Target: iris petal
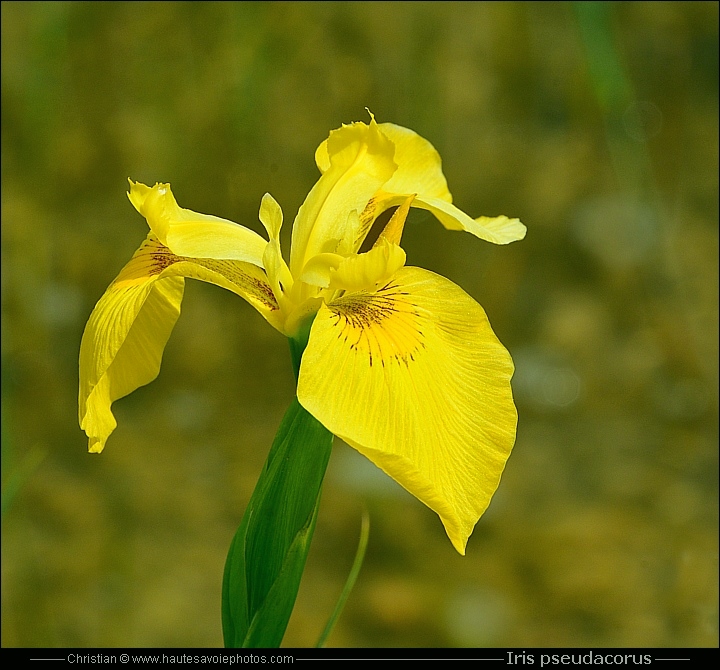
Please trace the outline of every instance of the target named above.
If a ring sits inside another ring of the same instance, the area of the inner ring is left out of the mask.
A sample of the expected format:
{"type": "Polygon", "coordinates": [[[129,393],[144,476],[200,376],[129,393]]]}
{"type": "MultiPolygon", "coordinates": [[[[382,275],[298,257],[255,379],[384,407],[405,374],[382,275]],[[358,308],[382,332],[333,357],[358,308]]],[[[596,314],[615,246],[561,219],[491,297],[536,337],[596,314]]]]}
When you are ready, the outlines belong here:
{"type": "Polygon", "coordinates": [[[395,147],[395,161],[398,165],[398,169],[384,187],[385,191],[395,194],[406,194],[417,193],[425,197],[429,197],[451,202],[452,197],[447,185],[446,179],[442,171],[442,164],[440,156],[431,143],[413,131],[391,123],[384,123],[379,126],[384,135],[392,141],[395,147]]]}
{"type": "Polygon", "coordinates": [[[378,129],[374,120],[369,124],[355,123],[331,132],[325,143],[327,162],[327,167],[299,210],[293,226],[290,268],[294,276],[299,276],[306,263],[315,255],[328,251],[326,244],[328,240],[345,240],[356,235],[349,228],[353,227],[353,219],[347,215],[351,211],[361,212],[372,197],[393,174],[397,167],[393,160],[394,146],[378,129]]]}
{"type": "Polygon", "coordinates": [[[481,239],[497,244],[505,244],[523,239],[526,234],[526,227],[516,218],[511,219],[506,216],[490,217],[483,216],[473,219],[449,202],[440,199],[417,196],[413,202],[413,206],[427,210],[433,213],[440,222],[449,230],[463,230],[472,234],[481,239]]]}
{"type": "Polygon", "coordinates": [[[159,372],[163,351],[179,315],[184,287],[184,276],[210,282],[228,289],[243,297],[277,328],[278,305],[262,270],[253,264],[236,261],[208,259],[189,259],[175,255],[151,234],[100,299],[88,320],[81,343],[80,361],[79,417],[81,426],[88,436],[90,452],[100,452],[117,424],[111,412],[111,403],[153,380],[159,372]]]}
{"type": "MultiPolygon", "coordinates": [[[[359,236],[361,242],[370,229],[375,218],[388,208],[399,205],[411,194],[417,194],[412,206],[428,210],[434,214],[446,228],[453,230],[464,230],[482,239],[497,244],[504,244],[523,239],[527,228],[517,219],[510,219],[505,216],[472,218],[452,204],[452,197],[442,170],[441,158],[432,144],[413,131],[390,123],[378,124],[379,131],[395,145],[394,160],[398,168],[368,202],[360,217],[362,225],[359,236]]],[[[316,162],[321,172],[326,172],[330,164],[327,140],[316,149],[316,162]]]]}
{"type": "Polygon", "coordinates": [[[378,291],[349,293],[319,309],[301,365],[297,392],[300,403],[334,433],[361,452],[425,504],[438,513],[455,548],[463,555],[468,537],[495,492],[515,438],[517,416],[510,385],[513,368],[511,358],[495,336],[480,305],[450,281],[420,268],[404,267],[378,291]]]}
{"type": "Polygon", "coordinates": [[[169,184],[157,184],[151,188],[143,184],[130,181],[129,199],[138,211],[146,218],[151,229],[160,241],[177,255],[198,258],[237,260],[252,263],[261,267],[263,255],[267,241],[252,230],[228,220],[213,216],[198,213],[179,207],[173,195],[169,184]]]}

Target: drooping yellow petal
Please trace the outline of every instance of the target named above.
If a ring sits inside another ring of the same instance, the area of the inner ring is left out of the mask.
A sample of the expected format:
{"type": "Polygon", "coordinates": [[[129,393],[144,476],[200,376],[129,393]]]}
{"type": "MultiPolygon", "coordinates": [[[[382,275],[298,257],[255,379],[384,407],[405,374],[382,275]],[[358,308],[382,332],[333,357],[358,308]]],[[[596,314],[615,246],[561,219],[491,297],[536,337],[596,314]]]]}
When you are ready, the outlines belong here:
{"type": "Polygon", "coordinates": [[[348,212],[364,210],[369,200],[392,175],[396,168],[393,158],[395,147],[379,130],[373,119],[370,124],[355,123],[331,132],[326,144],[327,167],[299,210],[293,226],[290,268],[294,276],[299,276],[308,260],[320,253],[330,251],[326,247],[328,240],[345,240],[356,235],[347,228],[354,223],[348,216],[348,212]]]}
{"type": "Polygon", "coordinates": [[[111,403],[150,382],[158,375],[163,351],[180,312],[185,277],[190,277],[220,285],[244,297],[270,322],[277,327],[278,305],[262,270],[253,264],[236,261],[208,259],[188,259],[174,255],[151,234],[100,299],[88,320],[81,343],[80,356],[79,420],[89,439],[89,451],[100,452],[116,425],[111,409],[111,403]]]}
{"type": "Polygon", "coordinates": [[[198,213],[179,207],[173,195],[169,184],[157,184],[151,188],[143,184],[129,180],[130,186],[129,199],[139,213],[146,218],[152,231],[160,241],[177,255],[195,258],[222,259],[244,261],[262,267],[263,255],[267,241],[250,229],[225,219],[198,213]]]}
{"type": "Polygon", "coordinates": [[[398,165],[398,169],[384,187],[385,191],[395,194],[405,194],[416,193],[423,196],[452,202],[452,196],[448,188],[446,179],[442,171],[441,157],[431,143],[413,131],[391,123],[384,123],[379,125],[382,133],[392,141],[395,146],[395,161],[398,165]]]}
{"type": "MultiPolygon", "coordinates": [[[[490,217],[482,216],[474,219],[469,216],[449,202],[439,199],[417,196],[413,202],[413,206],[431,211],[446,229],[453,230],[463,230],[472,234],[481,239],[497,244],[506,244],[523,239],[526,234],[526,227],[516,218],[511,219],[506,216],[490,217]]],[[[400,198],[396,197],[388,200],[392,203],[400,198]]]]}
{"type": "Polygon", "coordinates": [[[388,283],[375,292],[350,293],[320,308],[312,327],[309,342],[302,359],[297,392],[300,403],[334,433],[361,452],[425,504],[438,513],[455,548],[463,555],[468,537],[496,489],[514,441],[517,417],[510,385],[513,368],[511,358],[495,336],[480,305],[450,281],[420,268],[404,267],[388,283]]]}
{"type": "Polygon", "coordinates": [[[452,204],[452,197],[442,170],[441,158],[433,146],[426,140],[410,130],[394,124],[384,123],[379,126],[381,130],[396,146],[395,158],[398,168],[389,181],[383,186],[382,193],[377,194],[374,205],[378,214],[390,207],[402,202],[403,197],[411,193],[417,194],[412,206],[428,210],[433,213],[444,226],[451,230],[464,230],[482,239],[497,244],[504,244],[523,239],[527,228],[517,219],[511,219],[505,216],[472,218],[452,204]]]}
{"type": "MultiPolygon", "coordinates": [[[[395,145],[394,159],[398,167],[391,177],[367,204],[360,217],[364,224],[359,237],[364,238],[376,217],[389,208],[400,204],[411,194],[417,194],[411,206],[425,209],[432,212],[446,228],[453,230],[464,230],[482,239],[498,244],[505,244],[525,238],[526,228],[518,219],[511,219],[505,216],[472,218],[452,204],[452,197],[442,170],[441,158],[432,144],[413,131],[390,123],[377,125],[383,135],[395,145]]],[[[316,162],[322,173],[330,166],[327,144],[323,143],[316,151],[316,162]]]]}
{"type": "Polygon", "coordinates": [[[170,277],[163,280],[129,284],[122,288],[108,290],[98,303],[86,326],[80,349],[79,421],[89,440],[89,452],[98,453],[102,451],[109,436],[117,425],[110,408],[113,401],[152,381],[158,374],[163,350],[180,312],[184,281],[181,277],[170,277]]]}

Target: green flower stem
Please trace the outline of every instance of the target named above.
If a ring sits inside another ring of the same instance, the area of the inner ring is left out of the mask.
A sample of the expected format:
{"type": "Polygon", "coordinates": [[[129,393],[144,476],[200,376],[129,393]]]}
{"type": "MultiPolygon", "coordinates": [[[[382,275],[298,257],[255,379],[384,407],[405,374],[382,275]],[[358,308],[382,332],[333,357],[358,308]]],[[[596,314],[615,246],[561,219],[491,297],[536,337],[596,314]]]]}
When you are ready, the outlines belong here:
{"type": "MultiPolygon", "coordinates": [[[[302,407],[295,398],[284,416],[255,489],[229,551],[224,574],[222,597],[223,634],[226,647],[279,647],[294,605],[317,517],[323,480],[331,452],[333,435],[302,407]]],[[[309,325],[290,345],[296,376],[309,331],[309,325]]]]}

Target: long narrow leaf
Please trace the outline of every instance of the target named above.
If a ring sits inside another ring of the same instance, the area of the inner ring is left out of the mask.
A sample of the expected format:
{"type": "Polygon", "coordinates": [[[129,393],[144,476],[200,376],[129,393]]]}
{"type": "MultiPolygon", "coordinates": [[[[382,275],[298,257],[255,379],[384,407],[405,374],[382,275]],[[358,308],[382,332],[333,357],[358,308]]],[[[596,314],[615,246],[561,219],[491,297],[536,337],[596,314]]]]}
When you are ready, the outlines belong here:
{"type": "Polygon", "coordinates": [[[295,399],[286,413],[241,524],[232,543],[226,564],[223,588],[223,625],[225,645],[229,647],[277,647],[280,643],[292,611],[311,540],[320,499],[321,485],[330,455],[333,437],[318,421],[303,409],[295,399]]]}
{"type": "MultiPolygon", "coordinates": [[[[322,483],[331,451],[333,435],[294,399],[283,419],[254,492],[230,547],[225,568],[222,595],[222,616],[225,647],[279,647],[293,608],[310,545],[319,507],[322,483]]],[[[291,352],[296,375],[305,341],[291,341],[291,352]]]]}

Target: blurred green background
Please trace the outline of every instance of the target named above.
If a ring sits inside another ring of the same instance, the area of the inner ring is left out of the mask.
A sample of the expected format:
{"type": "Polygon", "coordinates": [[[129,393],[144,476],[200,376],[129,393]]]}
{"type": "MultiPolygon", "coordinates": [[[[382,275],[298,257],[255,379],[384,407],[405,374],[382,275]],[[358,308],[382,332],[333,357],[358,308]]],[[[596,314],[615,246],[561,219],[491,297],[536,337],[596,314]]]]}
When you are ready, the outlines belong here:
{"type": "Polygon", "coordinates": [[[318,176],[312,154],[331,129],[369,116],[413,128],[438,148],[456,204],[472,215],[515,215],[529,226],[526,240],[502,248],[444,229],[429,214],[414,210],[403,240],[409,263],[446,275],[479,300],[517,365],[513,384],[520,416],[517,442],[498,493],[460,558],[447,539],[438,518],[346,445],[336,442],[308,567],[285,641],[286,646],[314,645],[343,585],[355,552],[363,506],[371,512],[368,556],[353,594],[329,642],[330,646],[714,646],[718,644],[718,4],[693,2],[600,4],[540,3],[2,3],[2,644],[6,646],[220,646],[220,588],[225,555],[294,387],[286,341],[240,298],[215,287],[188,280],[182,316],[169,343],[158,380],[115,405],[119,425],[102,456],[89,455],[77,421],[77,359],[82,330],[94,304],[146,235],[147,225],[126,199],[127,179],[171,182],[181,206],[235,220],[263,232],[257,218],[261,196],[268,190],[284,207],[286,253],[292,218],[318,176]]]}

